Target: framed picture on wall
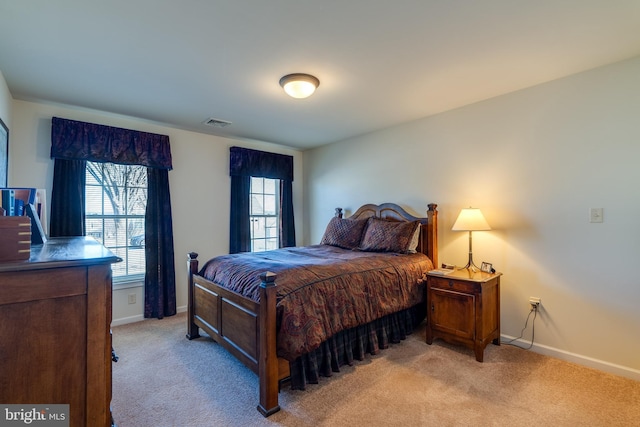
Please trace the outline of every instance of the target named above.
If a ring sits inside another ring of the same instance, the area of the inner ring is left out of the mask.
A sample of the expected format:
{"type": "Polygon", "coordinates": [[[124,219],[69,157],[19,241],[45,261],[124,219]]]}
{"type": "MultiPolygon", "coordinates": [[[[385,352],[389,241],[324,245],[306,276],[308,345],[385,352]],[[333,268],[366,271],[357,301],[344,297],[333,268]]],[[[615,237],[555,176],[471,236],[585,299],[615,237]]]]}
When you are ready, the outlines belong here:
{"type": "Polygon", "coordinates": [[[0,188],[4,188],[7,187],[8,179],[8,143],[9,131],[7,127],[0,117],[0,188]]]}

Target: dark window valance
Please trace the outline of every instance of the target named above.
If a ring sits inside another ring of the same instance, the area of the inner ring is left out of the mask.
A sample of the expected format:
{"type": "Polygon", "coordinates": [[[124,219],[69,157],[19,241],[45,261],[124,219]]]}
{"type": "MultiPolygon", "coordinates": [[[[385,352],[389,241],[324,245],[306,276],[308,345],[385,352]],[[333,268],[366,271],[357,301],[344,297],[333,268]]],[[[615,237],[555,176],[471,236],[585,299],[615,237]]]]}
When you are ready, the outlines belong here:
{"type": "Polygon", "coordinates": [[[291,182],[293,181],[293,157],[291,156],[237,147],[230,147],[230,176],[251,176],[278,179],[291,182]]]}
{"type": "Polygon", "coordinates": [[[98,162],[108,162],[121,164],[140,165],[153,168],[172,170],[172,163],[170,145],[168,136],[96,124],[53,117],[52,121],[51,142],[51,158],[70,160],[84,160],[98,162]]]}

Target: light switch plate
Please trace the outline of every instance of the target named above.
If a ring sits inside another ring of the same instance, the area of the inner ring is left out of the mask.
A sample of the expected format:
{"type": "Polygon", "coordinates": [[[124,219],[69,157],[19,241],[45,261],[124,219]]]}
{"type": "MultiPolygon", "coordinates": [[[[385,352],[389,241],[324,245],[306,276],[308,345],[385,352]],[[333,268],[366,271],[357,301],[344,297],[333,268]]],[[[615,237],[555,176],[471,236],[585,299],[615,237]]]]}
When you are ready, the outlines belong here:
{"type": "Polygon", "coordinates": [[[589,222],[592,223],[602,223],[603,221],[603,208],[590,208],[589,211],[589,222]]]}

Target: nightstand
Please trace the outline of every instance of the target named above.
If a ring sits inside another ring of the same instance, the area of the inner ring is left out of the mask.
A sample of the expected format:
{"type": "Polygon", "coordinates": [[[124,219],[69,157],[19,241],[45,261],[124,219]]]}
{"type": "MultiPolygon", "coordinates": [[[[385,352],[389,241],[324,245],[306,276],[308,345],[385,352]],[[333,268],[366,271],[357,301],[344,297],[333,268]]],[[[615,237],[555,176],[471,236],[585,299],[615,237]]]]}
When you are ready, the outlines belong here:
{"type": "Polygon", "coordinates": [[[427,273],[427,317],[426,340],[427,344],[432,344],[434,338],[440,338],[448,342],[464,345],[474,350],[476,360],[482,363],[484,349],[491,340],[495,345],[500,345],[500,279],[501,273],[474,272],[468,269],[460,269],[446,275],[431,273],[427,273]]]}

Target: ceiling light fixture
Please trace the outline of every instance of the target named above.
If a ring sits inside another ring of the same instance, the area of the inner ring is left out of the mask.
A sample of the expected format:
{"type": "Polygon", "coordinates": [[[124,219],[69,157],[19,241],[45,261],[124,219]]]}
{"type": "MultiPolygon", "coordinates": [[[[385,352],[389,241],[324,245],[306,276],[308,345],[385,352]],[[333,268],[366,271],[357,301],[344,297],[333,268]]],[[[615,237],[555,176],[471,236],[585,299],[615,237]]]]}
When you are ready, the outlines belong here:
{"type": "Polygon", "coordinates": [[[313,94],[320,83],[318,79],[312,75],[300,73],[294,73],[282,77],[279,82],[287,94],[292,97],[300,99],[308,97],[313,94]]]}

